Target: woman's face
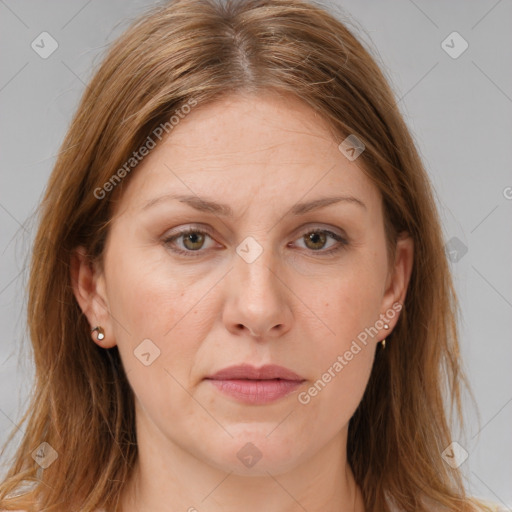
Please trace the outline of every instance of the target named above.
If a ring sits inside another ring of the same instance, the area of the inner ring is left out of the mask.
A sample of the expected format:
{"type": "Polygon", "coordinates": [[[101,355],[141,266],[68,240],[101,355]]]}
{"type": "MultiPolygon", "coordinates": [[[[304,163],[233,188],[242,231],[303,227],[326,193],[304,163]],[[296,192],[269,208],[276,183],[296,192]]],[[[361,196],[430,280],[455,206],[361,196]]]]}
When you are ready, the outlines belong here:
{"type": "MultiPolygon", "coordinates": [[[[161,452],[186,453],[217,468],[242,474],[275,474],[292,469],[319,452],[344,453],[348,423],[362,397],[371,371],[376,346],[395,326],[410,274],[413,246],[407,238],[398,242],[396,262],[387,260],[381,197],[377,189],[360,169],[361,159],[349,160],[334,141],[328,128],[310,108],[293,97],[237,95],[208,106],[194,108],[172,130],[171,135],[149,153],[133,173],[118,203],[105,248],[103,273],[96,272],[88,299],[75,290],[92,326],[102,325],[106,339],[96,342],[106,348],[117,344],[136,402],[138,440],[161,452]],[[217,372],[235,365],[278,365],[298,374],[294,381],[282,373],[229,375],[217,380],[207,379],[217,372]],[[269,379],[258,383],[257,376],[269,379]]],[[[82,279],[88,274],[82,265],[82,279]]]]}

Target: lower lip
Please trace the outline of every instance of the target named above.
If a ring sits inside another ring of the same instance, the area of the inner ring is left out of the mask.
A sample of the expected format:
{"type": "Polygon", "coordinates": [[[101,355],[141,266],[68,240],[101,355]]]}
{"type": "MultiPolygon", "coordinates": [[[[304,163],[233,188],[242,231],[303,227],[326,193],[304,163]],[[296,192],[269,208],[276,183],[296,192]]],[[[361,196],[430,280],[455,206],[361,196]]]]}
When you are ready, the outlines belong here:
{"type": "Polygon", "coordinates": [[[253,404],[266,404],[277,400],[287,395],[300,387],[303,381],[295,381],[272,379],[274,380],[221,380],[207,379],[222,392],[243,402],[253,404]]]}

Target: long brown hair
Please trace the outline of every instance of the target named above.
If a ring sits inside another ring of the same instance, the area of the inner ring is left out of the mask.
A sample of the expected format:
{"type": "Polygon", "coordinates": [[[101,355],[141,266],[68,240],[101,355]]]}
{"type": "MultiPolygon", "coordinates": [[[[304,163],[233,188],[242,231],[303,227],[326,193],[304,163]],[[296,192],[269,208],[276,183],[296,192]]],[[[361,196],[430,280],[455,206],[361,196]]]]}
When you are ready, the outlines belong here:
{"type": "Polygon", "coordinates": [[[388,512],[390,501],[404,511],[425,512],[434,508],[455,512],[477,510],[471,499],[466,497],[461,472],[448,466],[440,455],[451,442],[452,412],[462,427],[461,386],[469,388],[461,364],[457,334],[457,300],[443,244],[442,231],[430,183],[411,136],[399,112],[392,91],[373,57],[341,21],[320,5],[302,0],[174,0],[151,10],[134,23],[112,46],[87,88],[64,141],[40,206],[39,228],[33,250],[28,289],[28,321],[36,372],[31,402],[22,419],[25,432],[0,491],[0,508],[33,510],[90,512],[100,506],[114,512],[137,457],[133,396],[116,348],[102,349],[91,341],[88,322],[75,300],[70,281],[70,257],[75,246],[86,246],[91,261],[100,262],[114,202],[135,170],[125,164],[153,132],[192,101],[201,106],[237,91],[255,92],[269,90],[297,96],[327,120],[337,143],[354,133],[367,147],[361,156],[365,171],[379,189],[383,199],[387,240],[391,253],[399,233],[408,232],[414,240],[414,262],[407,295],[397,326],[389,336],[385,350],[378,349],[365,395],[350,422],[347,454],[368,512],[388,512]],[[51,447],[59,456],[44,471],[31,454],[37,449],[51,455],[51,447]],[[121,173],[113,193],[94,193],[121,173]]]}

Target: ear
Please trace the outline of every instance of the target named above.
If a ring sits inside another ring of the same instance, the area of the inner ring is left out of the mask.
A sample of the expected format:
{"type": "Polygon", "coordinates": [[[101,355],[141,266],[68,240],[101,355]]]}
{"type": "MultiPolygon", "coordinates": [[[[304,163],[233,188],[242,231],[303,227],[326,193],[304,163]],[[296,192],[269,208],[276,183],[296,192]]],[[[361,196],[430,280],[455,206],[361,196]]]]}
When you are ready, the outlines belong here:
{"type": "Polygon", "coordinates": [[[399,318],[399,314],[395,314],[403,307],[413,266],[414,256],[414,245],[412,237],[407,233],[401,233],[398,238],[393,266],[388,276],[382,303],[382,312],[381,317],[389,326],[389,330],[385,329],[388,334],[393,330],[399,318]],[[387,316],[386,312],[391,312],[387,316]]]}
{"type": "Polygon", "coordinates": [[[110,348],[116,345],[113,334],[111,318],[106,292],[104,273],[100,270],[98,265],[94,265],[90,260],[84,247],[80,246],[73,250],[71,256],[70,269],[72,285],[75,297],[82,311],[86,316],[92,329],[97,326],[102,326],[105,335],[102,340],[98,340],[95,333],[91,333],[92,340],[103,348],[110,348]]]}

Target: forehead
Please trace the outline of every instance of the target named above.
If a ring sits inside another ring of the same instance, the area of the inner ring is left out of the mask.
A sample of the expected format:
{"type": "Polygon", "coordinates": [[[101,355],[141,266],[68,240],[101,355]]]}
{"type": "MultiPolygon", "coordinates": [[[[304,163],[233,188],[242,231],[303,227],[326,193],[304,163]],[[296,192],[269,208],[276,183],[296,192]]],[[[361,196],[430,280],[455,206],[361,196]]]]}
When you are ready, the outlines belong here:
{"type": "Polygon", "coordinates": [[[214,197],[233,205],[233,209],[242,208],[250,201],[264,206],[267,201],[293,203],[323,195],[348,194],[365,199],[365,203],[379,202],[378,191],[363,170],[361,161],[350,161],[337,149],[342,136],[337,138],[329,124],[310,107],[292,95],[266,94],[238,94],[229,96],[210,104],[194,107],[144,159],[135,170],[121,200],[124,207],[141,207],[153,198],[164,193],[178,193],[214,197]]]}

